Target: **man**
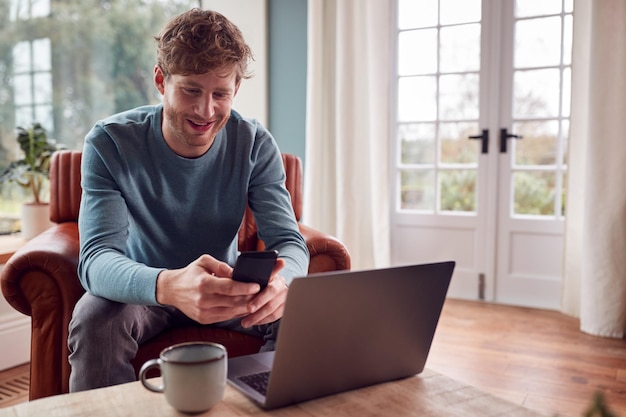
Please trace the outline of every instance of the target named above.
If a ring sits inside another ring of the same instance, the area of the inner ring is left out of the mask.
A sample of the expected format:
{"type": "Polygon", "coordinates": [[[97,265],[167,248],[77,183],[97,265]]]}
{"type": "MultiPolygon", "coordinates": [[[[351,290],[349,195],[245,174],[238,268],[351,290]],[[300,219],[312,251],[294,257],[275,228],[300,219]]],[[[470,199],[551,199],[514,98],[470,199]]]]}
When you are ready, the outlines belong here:
{"type": "Polygon", "coordinates": [[[99,121],[86,136],[82,162],[82,196],[79,220],[80,245],[79,277],[87,292],[77,303],[70,326],[69,342],[71,371],[70,391],[78,391],[136,380],[131,362],[137,352],[138,345],[170,327],[192,322],[229,328],[266,338],[263,350],[273,350],[278,322],[282,315],[288,284],[293,277],[306,275],[309,258],[305,243],[299,232],[284,181],[284,172],[280,152],[271,134],[254,120],[243,118],[230,108],[242,80],[249,77],[247,65],[252,56],[239,29],[223,16],[215,12],[193,9],[169,21],[157,37],[158,54],[153,76],[155,86],[163,97],[162,104],[137,108],[99,121]],[[254,212],[260,235],[269,249],[278,250],[279,257],[267,287],[262,291],[257,283],[243,283],[232,280],[232,267],[237,256],[237,234],[247,202],[254,212]]]}

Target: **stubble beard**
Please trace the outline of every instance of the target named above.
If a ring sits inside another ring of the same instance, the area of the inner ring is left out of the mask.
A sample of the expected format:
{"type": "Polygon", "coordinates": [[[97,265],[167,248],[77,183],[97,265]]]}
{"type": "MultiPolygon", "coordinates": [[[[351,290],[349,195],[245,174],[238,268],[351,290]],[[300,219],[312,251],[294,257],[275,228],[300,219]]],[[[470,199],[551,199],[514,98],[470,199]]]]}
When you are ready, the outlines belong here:
{"type": "Polygon", "coordinates": [[[207,151],[212,144],[217,134],[226,124],[226,120],[220,120],[218,125],[213,125],[207,132],[191,132],[191,127],[189,134],[184,130],[188,123],[188,118],[182,114],[171,108],[164,109],[165,115],[168,121],[168,132],[172,140],[186,149],[202,151],[201,154],[207,151]]]}

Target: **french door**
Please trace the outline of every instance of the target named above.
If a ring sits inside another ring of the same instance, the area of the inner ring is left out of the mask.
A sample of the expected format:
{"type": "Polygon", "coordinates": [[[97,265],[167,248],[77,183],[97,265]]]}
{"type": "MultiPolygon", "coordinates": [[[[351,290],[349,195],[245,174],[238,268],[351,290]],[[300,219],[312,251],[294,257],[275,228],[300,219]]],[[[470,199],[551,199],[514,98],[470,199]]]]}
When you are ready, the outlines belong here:
{"type": "Polygon", "coordinates": [[[565,188],[567,169],[567,140],[569,133],[569,103],[573,0],[397,0],[395,15],[397,19],[396,48],[392,145],[392,214],[391,219],[392,263],[401,264],[453,259],[457,265],[448,296],[555,309],[559,307],[562,266],[565,188]]]}

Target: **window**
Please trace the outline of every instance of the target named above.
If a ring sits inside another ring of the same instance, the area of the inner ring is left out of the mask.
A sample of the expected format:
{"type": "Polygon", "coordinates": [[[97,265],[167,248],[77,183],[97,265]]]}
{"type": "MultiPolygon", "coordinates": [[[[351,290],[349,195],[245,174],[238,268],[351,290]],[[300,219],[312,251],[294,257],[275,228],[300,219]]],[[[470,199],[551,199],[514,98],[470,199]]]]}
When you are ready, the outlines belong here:
{"type": "Polygon", "coordinates": [[[16,43],[13,49],[13,89],[15,120],[16,126],[27,126],[33,121],[38,121],[50,131],[54,130],[52,115],[52,80],[50,52],[50,38],[29,40],[16,43]]]}
{"type": "MultiPolygon", "coordinates": [[[[152,71],[155,61],[154,37],[167,19],[187,9],[200,6],[200,0],[114,0],[91,2],[76,0],[0,0],[0,173],[11,161],[23,157],[15,140],[16,128],[38,122],[46,128],[48,135],[69,148],[80,149],[84,136],[96,121],[111,114],[141,105],[159,102],[160,98],[152,83],[152,71]]],[[[27,195],[15,183],[0,184],[0,234],[16,231],[19,210],[27,195]]]]}
{"type": "Polygon", "coordinates": [[[8,16],[10,21],[14,22],[18,20],[26,20],[38,17],[44,17],[50,15],[50,0],[10,0],[10,8],[8,16]]]}

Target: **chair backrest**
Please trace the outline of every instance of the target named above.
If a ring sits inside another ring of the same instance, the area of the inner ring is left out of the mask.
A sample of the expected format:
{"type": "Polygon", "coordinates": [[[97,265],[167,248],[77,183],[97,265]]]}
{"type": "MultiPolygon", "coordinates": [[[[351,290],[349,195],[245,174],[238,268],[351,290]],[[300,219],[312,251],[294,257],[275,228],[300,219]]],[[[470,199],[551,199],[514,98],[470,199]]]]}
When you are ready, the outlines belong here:
{"type": "MultiPolygon", "coordinates": [[[[303,180],[302,165],[300,158],[291,154],[282,154],[283,163],[285,168],[286,178],[285,185],[290,194],[292,205],[296,219],[299,223],[302,215],[303,197],[302,184],[303,180]]],[[[259,240],[257,233],[257,226],[253,215],[251,209],[247,206],[238,235],[238,247],[240,251],[246,251],[263,250],[265,246],[263,242],[259,240]]]]}
{"type": "MultiPolygon", "coordinates": [[[[81,151],[62,150],[54,153],[51,160],[50,173],[50,220],[55,223],[77,222],[82,191],[81,184],[81,151]]],[[[285,184],[291,196],[291,200],[296,219],[300,221],[302,214],[303,197],[302,186],[303,177],[301,160],[298,156],[290,154],[282,154],[286,175],[286,180],[285,184]]],[[[240,250],[255,250],[257,245],[256,234],[256,225],[251,210],[247,207],[239,236],[240,250]]]]}
{"type": "Polygon", "coordinates": [[[77,222],[82,191],[80,182],[81,174],[81,159],[82,155],[81,151],[62,150],[54,153],[51,160],[50,171],[50,220],[55,223],[73,222],[77,222]]]}
{"type": "Polygon", "coordinates": [[[286,180],[285,185],[291,196],[291,201],[295,216],[298,223],[301,219],[303,206],[303,171],[301,159],[295,155],[282,153],[282,157],[286,175],[286,180]]]}

